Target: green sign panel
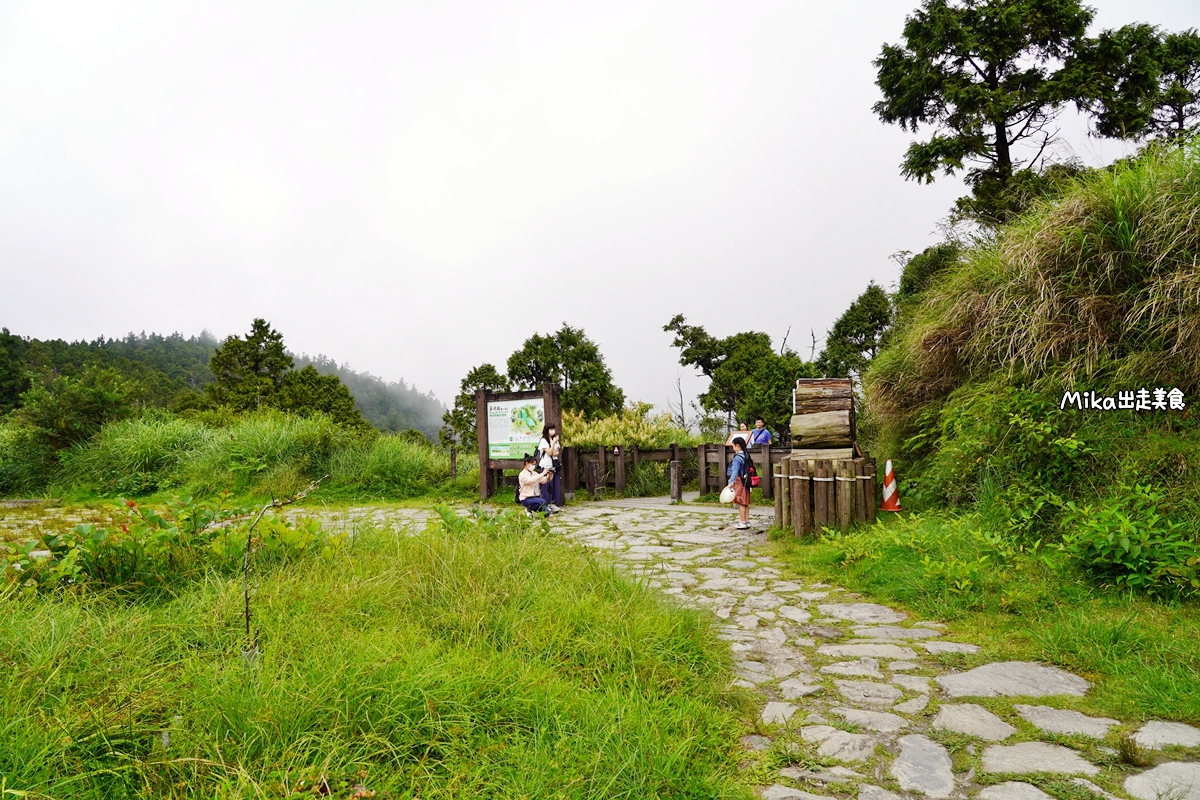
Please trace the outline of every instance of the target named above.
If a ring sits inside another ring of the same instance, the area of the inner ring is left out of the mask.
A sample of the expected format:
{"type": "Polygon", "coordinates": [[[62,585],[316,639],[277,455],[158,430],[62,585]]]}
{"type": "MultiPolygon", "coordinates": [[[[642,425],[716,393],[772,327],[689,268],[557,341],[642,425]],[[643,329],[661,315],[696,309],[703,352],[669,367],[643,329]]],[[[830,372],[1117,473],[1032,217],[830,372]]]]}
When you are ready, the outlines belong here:
{"type": "Polygon", "coordinates": [[[532,455],[537,448],[544,424],[544,400],[540,397],[521,400],[492,401],[487,404],[488,444],[488,456],[490,460],[520,459],[527,454],[532,455]]]}

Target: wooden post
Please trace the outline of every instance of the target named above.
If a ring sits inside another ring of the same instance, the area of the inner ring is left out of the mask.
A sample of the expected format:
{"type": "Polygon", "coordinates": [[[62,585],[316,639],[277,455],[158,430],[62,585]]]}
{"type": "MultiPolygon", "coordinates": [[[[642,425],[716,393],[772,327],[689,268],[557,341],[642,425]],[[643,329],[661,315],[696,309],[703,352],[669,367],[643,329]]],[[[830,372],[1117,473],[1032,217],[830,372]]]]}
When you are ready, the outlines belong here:
{"type": "Polygon", "coordinates": [[[577,490],[578,486],[578,464],[575,446],[568,446],[563,448],[562,455],[562,461],[564,470],[563,481],[564,492],[573,492],[577,490]]]}
{"type": "Polygon", "coordinates": [[[763,443],[760,447],[761,466],[759,472],[763,478],[760,482],[764,499],[771,499],[773,496],[773,481],[769,478],[773,475],[771,464],[771,446],[763,443]]]}
{"type": "Polygon", "coordinates": [[[803,529],[803,519],[809,503],[809,489],[810,483],[807,479],[807,471],[804,462],[797,459],[791,464],[788,490],[789,498],[791,526],[795,536],[801,536],[803,529]]]}
{"type": "Polygon", "coordinates": [[[813,522],[814,530],[819,531],[824,527],[831,526],[832,496],[831,487],[830,464],[829,460],[817,460],[815,473],[812,477],[814,482],[813,522]]]}
{"type": "Polygon", "coordinates": [[[670,471],[670,497],[673,502],[682,502],[682,462],[678,460],[672,460],[669,465],[670,471]]]}
{"type": "Polygon", "coordinates": [[[480,469],[480,486],[479,495],[481,501],[486,501],[494,491],[494,476],[492,471],[489,467],[488,450],[487,411],[487,391],[482,389],[476,391],[476,428],[480,469]]]}
{"type": "Polygon", "coordinates": [[[613,452],[615,473],[614,479],[616,491],[619,493],[624,492],[626,488],[626,457],[623,449],[620,445],[616,445],[613,452]]]}
{"type": "Polygon", "coordinates": [[[706,459],[707,453],[707,445],[702,444],[697,446],[697,452],[699,464],[699,492],[701,496],[708,494],[708,476],[706,459]]]}
{"type": "Polygon", "coordinates": [[[865,458],[853,459],[854,469],[854,488],[855,512],[854,517],[855,521],[861,523],[866,521],[866,510],[867,502],[865,464],[865,458]]]}
{"type": "Polygon", "coordinates": [[[784,524],[783,510],[783,491],[779,486],[782,480],[781,473],[782,469],[782,465],[778,465],[771,475],[770,480],[774,490],[774,518],[776,526],[782,528],[788,527],[784,524]]]}
{"type": "Polygon", "coordinates": [[[679,448],[678,443],[673,442],[670,446],[670,461],[679,461],[679,448]]]}
{"type": "Polygon", "coordinates": [[[719,445],[721,457],[720,462],[720,470],[717,485],[723,487],[727,485],[728,481],[728,469],[730,461],[732,457],[730,445],[725,444],[719,445]]]}
{"type": "Polygon", "coordinates": [[[779,511],[778,518],[780,527],[792,527],[791,494],[790,478],[792,463],[791,458],[785,458],[780,460],[780,477],[779,490],[776,502],[779,511]]]}
{"type": "Polygon", "coordinates": [[[450,471],[450,477],[452,481],[457,478],[457,448],[452,444],[449,449],[450,471]]]}
{"type": "Polygon", "coordinates": [[[590,490],[593,498],[600,498],[604,487],[604,477],[600,471],[598,464],[593,463],[589,465],[589,476],[590,490]]]}
{"type": "Polygon", "coordinates": [[[800,475],[799,479],[794,481],[797,488],[795,501],[797,508],[795,535],[799,537],[808,536],[814,532],[813,495],[813,489],[812,472],[804,462],[798,462],[800,475]]]}
{"type": "Polygon", "coordinates": [[[853,519],[854,513],[854,485],[856,481],[854,465],[851,460],[834,461],[836,480],[834,484],[836,491],[837,524],[840,530],[848,530],[853,519]]]}
{"type": "Polygon", "coordinates": [[[866,489],[868,496],[866,504],[866,518],[869,523],[874,523],[876,519],[877,503],[877,467],[875,459],[871,458],[865,458],[865,468],[868,479],[866,482],[866,489]]]}
{"type": "Polygon", "coordinates": [[[598,490],[604,488],[607,483],[607,452],[605,446],[599,445],[597,452],[597,460],[598,490]]]}

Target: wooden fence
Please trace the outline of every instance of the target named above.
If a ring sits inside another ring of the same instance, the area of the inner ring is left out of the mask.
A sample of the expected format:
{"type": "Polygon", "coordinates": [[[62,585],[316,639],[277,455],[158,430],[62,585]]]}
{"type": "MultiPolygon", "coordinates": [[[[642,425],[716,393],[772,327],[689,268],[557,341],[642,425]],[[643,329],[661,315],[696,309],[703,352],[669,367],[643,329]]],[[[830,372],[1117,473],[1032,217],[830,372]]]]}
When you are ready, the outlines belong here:
{"type": "MultiPolygon", "coordinates": [[[[700,494],[717,491],[725,485],[728,466],[734,455],[733,447],[723,444],[703,444],[693,449],[675,445],[668,449],[645,450],[633,445],[605,445],[592,448],[566,447],[563,452],[564,490],[574,492],[583,488],[594,494],[608,486],[622,493],[626,488],[629,475],[643,462],[680,462],[679,484],[698,477],[700,494]]],[[[774,498],[776,488],[771,478],[775,468],[786,459],[795,457],[810,458],[849,458],[853,456],[852,448],[834,450],[796,449],[785,446],[755,445],[747,448],[761,478],[760,488],[767,499],[774,498]]]]}

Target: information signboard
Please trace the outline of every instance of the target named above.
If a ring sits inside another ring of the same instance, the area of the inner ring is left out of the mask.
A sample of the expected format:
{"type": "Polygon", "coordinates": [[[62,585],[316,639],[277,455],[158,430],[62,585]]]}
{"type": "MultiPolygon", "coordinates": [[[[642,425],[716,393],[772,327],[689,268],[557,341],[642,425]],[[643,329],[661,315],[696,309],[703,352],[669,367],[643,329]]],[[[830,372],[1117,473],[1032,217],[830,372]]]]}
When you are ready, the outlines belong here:
{"type": "Polygon", "coordinates": [[[544,398],[538,397],[524,399],[487,402],[487,420],[488,456],[489,460],[522,459],[525,454],[534,454],[540,440],[545,418],[544,398]]]}

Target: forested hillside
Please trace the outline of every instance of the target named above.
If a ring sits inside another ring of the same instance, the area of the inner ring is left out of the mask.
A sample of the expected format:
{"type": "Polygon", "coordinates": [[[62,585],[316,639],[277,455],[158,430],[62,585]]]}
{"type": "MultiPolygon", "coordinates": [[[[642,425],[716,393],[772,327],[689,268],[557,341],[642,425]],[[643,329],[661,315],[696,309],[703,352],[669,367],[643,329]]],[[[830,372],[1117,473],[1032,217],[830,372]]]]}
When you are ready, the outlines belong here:
{"type": "MultiPolygon", "coordinates": [[[[110,368],[138,385],[137,402],[146,406],[179,409],[194,407],[204,390],[214,379],[208,363],[220,341],[206,330],[198,336],[184,338],[183,334],[129,333],[122,339],[99,338],[91,341],[40,340],[21,336],[5,328],[0,334],[0,415],[16,407],[20,395],[35,381],[54,376],[76,376],[88,366],[110,368]]],[[[353,395],[356,407],[367,421],[379,430],[396,432],[414,428],[431,438],[436,437],[444,407],[432,393],[422,393],[402,380],[390,383],[368,373],[359,373],[324,356],[291,356],[299,369],[311,363],[319,374],[337,376],[353,395]]]]}

